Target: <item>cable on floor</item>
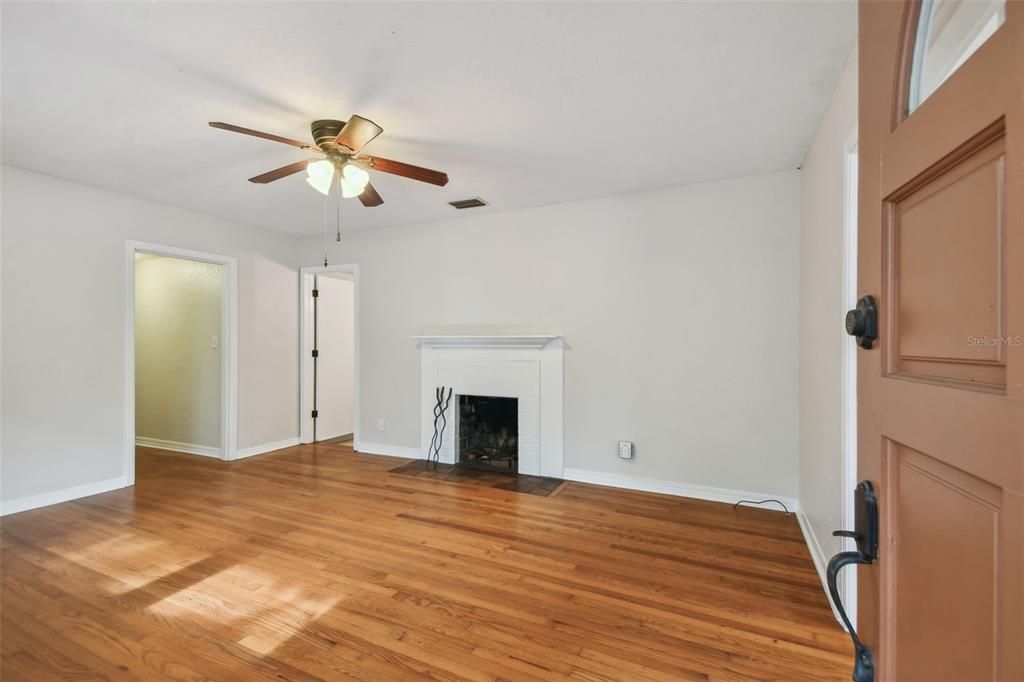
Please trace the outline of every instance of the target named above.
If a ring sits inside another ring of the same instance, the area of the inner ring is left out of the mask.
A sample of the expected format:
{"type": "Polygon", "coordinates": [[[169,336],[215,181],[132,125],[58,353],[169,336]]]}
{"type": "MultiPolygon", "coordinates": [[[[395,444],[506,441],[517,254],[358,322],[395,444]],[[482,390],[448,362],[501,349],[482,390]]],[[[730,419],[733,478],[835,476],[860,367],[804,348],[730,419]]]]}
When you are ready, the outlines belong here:
{"type": "Polygon", "coordinates": [[[771,503],[775,503],[782,507],[783,511],[788,515],[792,513],[782,501],[772,498],[758,501],[754,500],[740,500],[733,505],[733,510],[744,504],[761,505],[771,503]]]}

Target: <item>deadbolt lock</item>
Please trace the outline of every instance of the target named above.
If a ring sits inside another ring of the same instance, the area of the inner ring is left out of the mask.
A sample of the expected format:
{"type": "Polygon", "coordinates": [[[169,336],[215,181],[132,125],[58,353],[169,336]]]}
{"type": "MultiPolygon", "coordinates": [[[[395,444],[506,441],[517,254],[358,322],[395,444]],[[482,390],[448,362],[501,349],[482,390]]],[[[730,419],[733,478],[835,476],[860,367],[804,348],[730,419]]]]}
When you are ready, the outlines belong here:
{"type": "Polygon", "coordinates": [[[878,338],[878,315],[877,304],[873,296],[864,296],[857,303],[857,307],[847,312],[845,320],[846,332],[850,335],[856,337],[857,344],[864,349],[871,349],[874,341],[878,338]]]}

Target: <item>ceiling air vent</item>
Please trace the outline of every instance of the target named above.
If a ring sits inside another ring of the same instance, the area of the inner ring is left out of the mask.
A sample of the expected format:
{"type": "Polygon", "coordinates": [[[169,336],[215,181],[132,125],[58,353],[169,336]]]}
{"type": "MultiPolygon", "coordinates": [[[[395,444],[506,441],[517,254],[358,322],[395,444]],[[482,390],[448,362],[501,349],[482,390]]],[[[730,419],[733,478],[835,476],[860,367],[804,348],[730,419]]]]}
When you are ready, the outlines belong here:
{"type": "Polygon", "coordinates": [[[477,197],[473,198],[449,202],[450,205],[457,209],[466,209],[487,206],[486,202],[477,197]]]}

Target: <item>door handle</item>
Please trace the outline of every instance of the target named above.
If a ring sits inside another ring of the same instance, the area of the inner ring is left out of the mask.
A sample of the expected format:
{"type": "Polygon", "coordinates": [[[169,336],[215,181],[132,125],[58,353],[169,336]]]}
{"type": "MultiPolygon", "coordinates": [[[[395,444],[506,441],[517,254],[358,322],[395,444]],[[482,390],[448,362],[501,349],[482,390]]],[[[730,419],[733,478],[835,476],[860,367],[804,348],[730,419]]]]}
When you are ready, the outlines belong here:
{"type": "Polygon", "coordinates": [[[833,532],[834,536],[853,538],[857,544],[857,550],[840,552],[831,558],[827,566],[826,573],[828,590],[841,618],[851,637],[855,652],[854,666],[851,678],[853,682],[874,682],[874,666],[871,648],[861,642],[847,614],[839,593],[837,582],[839,571],[846,566],[862,564],[869,565],[877,558],[878,542],[878,514],[877,499],[871,481],[861,481],[855,491],[855,531],[839,530],[833,532]]]}

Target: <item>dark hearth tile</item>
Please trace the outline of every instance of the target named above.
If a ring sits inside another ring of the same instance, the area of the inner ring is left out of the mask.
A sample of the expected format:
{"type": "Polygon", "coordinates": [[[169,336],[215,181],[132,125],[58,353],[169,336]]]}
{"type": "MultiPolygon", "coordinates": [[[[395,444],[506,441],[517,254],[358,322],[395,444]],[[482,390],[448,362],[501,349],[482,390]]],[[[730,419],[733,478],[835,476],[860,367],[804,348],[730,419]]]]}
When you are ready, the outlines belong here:
{"type": "Polygon", "coordinates": [[[428,464],[423,461],[414,461],[396,467],[389,472],[396,474],[437,480],[452,483],[485,487],[539,496],[546,496],[557,490],[563,482],[559,479],[535,476],[521,475],[498,469],[492,470],[461,465],[441,464],[428,464]]]}

